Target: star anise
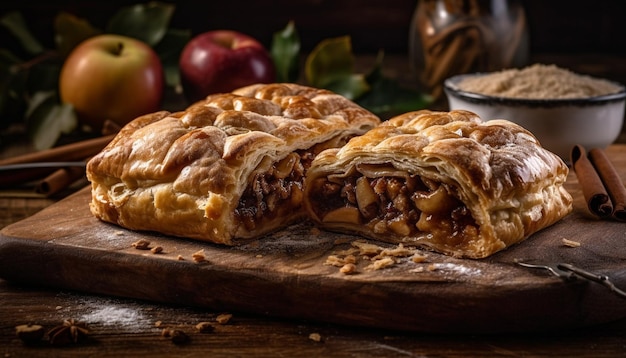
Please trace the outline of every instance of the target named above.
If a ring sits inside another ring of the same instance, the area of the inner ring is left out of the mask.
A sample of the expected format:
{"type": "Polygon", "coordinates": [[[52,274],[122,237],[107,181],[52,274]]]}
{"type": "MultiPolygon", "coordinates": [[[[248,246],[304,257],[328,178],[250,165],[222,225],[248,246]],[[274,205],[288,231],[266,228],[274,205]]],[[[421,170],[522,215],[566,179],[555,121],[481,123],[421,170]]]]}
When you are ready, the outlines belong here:
{"type": "Polygon", "coordinates": [[[74,319],[68,319],[64,320],[62,324],[53,328],[48,331],[48,335],[50,343],[57,346],[70,344],[71,343],[77,343],[86,337],[89,331],[84,323],[75,321],[74,319]]]}

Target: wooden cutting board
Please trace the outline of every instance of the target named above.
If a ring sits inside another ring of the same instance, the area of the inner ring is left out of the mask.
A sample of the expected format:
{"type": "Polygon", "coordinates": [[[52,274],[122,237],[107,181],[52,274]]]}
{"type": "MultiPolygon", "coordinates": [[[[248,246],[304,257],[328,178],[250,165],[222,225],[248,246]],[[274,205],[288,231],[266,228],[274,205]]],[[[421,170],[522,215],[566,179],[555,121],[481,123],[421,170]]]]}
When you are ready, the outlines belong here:
{"type": "MultiPolygon", "coordinates": [[[[101,222],[91,216],[88,207],[91,192],[86,188],[26,219],[6,227],[0,233],[0,277],[18,282],[77,290],[85,292],[196,306],[213,310],[252,313],[267,316],[421,332],[477,333],[537,331],[589,326],[626,317],[626,301],[600,284],[581,279],[567,281],[551,275],[547,271],[518,266],[517,260],[551,263],[567,263],[608,276],[620,289],[626,289],[626,223],[598,220],[588,214],[575,175],[571,172],[566,186],[575,198],[575,211],[558,223],[534,235],[522,243],[483,260],[457,259],[421,250],[415,257],[426,256],[421,263],[411,257],[399,257],[393,266],[376,270],[367,268],[373,261],[357,256],[357,273],[347,275],[340,272],[338,267],[325,264],[329,256],[351,248],[356,236],[320,232],[307,223],[302,223],[244,246],[232,248],[155,234],[134,232],[101,222]],[[135,249],[132,244],[141,239],[149,240],[151,247],[162,246],[163,253],[135,249]],[[580,247],[570,247],[563,244],[563,238],[579,242],[580,247]],[[191,257],[200,251],[204,255],[205,261],[196,262],[191,257]]],[[[613,146],[606,150],[626,181],[626,146],[613,146]]],[[[371,241],[367,242],[383,247],[397,247],[371,241]]]]}

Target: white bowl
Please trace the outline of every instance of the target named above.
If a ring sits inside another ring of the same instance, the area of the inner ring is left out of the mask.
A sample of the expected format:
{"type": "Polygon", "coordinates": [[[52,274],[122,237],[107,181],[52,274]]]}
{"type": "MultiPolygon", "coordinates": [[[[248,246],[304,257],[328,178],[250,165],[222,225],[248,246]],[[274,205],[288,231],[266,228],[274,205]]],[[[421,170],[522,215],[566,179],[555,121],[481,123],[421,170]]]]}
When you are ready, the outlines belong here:
{"type": "Polygon", "coordinates": [[[574,145],[583,145],[586,149],[599,148],[604,148],[613,143],[618,137],[623,126],[626,97],[626,89],[623,85],[615,84],[622,89],[616,93],[602,96],[574,99],[530,99],[498,97],[463,91],[458,88],[457,84],[468,76],[481,76],[487,74],[478,74],[455,75],[444,82],[444,90],[447,96],[450,109],[463,109],[471,111],[480,116],[484,121],[494,119],[504,119],[517,123],[535,135],[543,147],[560,156],[564,161],[569,161],[570,152],[574,145]]]}

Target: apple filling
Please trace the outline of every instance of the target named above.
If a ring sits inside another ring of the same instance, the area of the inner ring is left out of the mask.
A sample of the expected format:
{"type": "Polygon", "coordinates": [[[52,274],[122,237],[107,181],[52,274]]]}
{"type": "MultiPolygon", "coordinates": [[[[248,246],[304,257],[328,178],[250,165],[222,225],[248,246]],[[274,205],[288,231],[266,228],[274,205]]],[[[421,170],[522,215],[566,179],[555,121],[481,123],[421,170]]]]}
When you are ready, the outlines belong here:
{"type": "Polygon", "coordinates": [[[454,245],[476,239],[478,235],[478,229],[468,208],[455,196],[451,187],[443,183],[398,171],[387,166],[371,165],[359,165],[355,171],[346,175],[331,175],[313,180],[310,197],[315,215],[324,223],[346,224],[353,227],[361,226],[377,237],[390,237],[400,240],[427,236],[450,245],[454,245]]]}
{"type": "Polygon", "coordinates": [[[256,173],[240,199],[238,206],[235,211],[235,216],[248,231],[256,229],[258,225],[262,225],[266,220],[270,221],[278,215],[299,209],[302,205],[305,173],[314,158],[314,153],[302,151],[292,153],[278,162],[271,164],[267,171],[256,173]]]}
{"type": "Polygon", "coordinates": [[[319,153],[326,149],[339,147],[345,145],[349,139],[353,137],[352,133],[334,137],[324,142],[316,144],[310,148],[293,152],[281,160],[270,164],[263,162],[259,165],[250,183],[242,195],[235,211],[235,217],[247,231],[253,231],[272,221],[280,215],[286,215],[290,216],[295,212],[299,212],[303,209],[304,184],[306,172],[310,167],[313,160],[319,153]]]}

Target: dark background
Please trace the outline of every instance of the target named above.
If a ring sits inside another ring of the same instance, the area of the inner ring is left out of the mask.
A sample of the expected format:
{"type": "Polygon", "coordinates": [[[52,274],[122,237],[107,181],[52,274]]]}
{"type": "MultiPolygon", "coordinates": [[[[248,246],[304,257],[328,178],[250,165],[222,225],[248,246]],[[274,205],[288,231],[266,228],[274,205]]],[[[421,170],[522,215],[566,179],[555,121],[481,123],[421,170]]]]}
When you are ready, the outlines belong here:
{"type": "MultiPolygon", "coordinates": [[[[194,34],[215,29],[233,29],[252,35],[266,45],[270,44],[273,33],[284,28],[290,19],[294,21],[301,39],[303,52],[309,51],[323,39],[350,34],[354,53],[374,54],[381,48],[388,54],[407,55],[409,26],[417,0],[256,0],[231,0],[209,1],[189,0],[175,2],[176,8],[170,27],[190,30],[194,34]]],[[[626,0],[522,0],[527,15],[531,55],[540,60],[559,62],[576,70],[626,83],[626,0]]],[[[53,20],[56,14],[62,10],[86,19],[96,27],[104,28],[107,20],[122,6],[135,4],[142,1],[80,1],[58,0],[54,2],[47,1],[3,1],[0,5],[0,13],[12,10],[21,10],[32,32],[48,47],[53,47],[53,20]]],[[[0,32],[0,47],[15,47],[15,40],[2,28],[0,32]]]]}
{"type": "MultiPolygon", "coordinates": [[[[273,33],[283,28],[289,20],[294,20],[301,37],[304,50],[310,50],[316,43],[325,38],[344,35],[351,35],[355,52],[374,52],[383,47],[387,53],[406,53],[409,23],[417,0],[277,0],[273,1],[253,0],[190,1],[175,1],[176,8],[171,27],[189,29],[195,34],[214,29],[234,29],[253,35],[266,44],[270,42],[273,33]]],[[[564,53],[605,53],[626,55],[626,1],[620,0],[521,0],[527,12],[532,52],[539,53],[551,52],[564,53]]],[[[75,14],[102,28],[106,22],[121,6],[135,4],[143,1],[78,1],[58,0],[53,2],[47,1],[3,1],[0,5],[0,14],[13,9],[22,11],[32,31],[43,41],[52,44],[52,22],[55,15],[62,10],[75,14]]],[[[0,38],[4,44],[9,39],[3,29],[0,38]]]]}

